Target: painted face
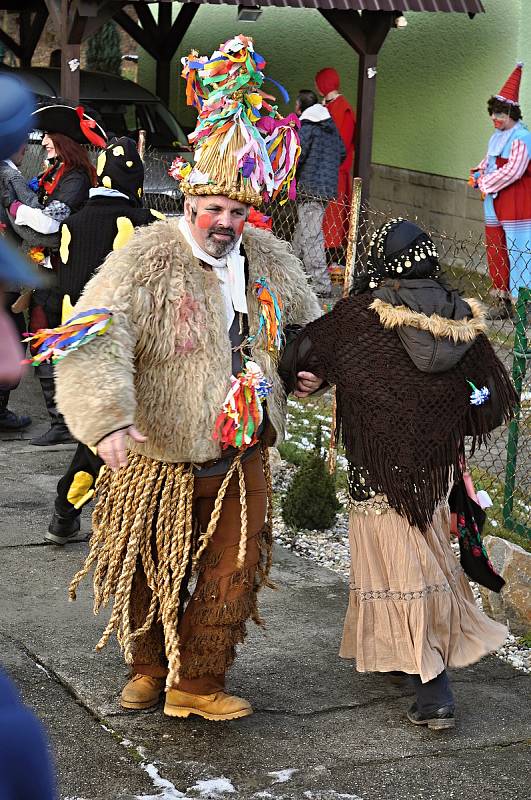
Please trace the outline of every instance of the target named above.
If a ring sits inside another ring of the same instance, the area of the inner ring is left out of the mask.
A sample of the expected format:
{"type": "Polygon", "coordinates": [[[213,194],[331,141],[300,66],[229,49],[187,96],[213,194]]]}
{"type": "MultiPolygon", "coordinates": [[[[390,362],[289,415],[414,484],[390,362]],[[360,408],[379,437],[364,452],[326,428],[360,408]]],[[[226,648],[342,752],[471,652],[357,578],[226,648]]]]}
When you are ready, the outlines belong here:
{"type": "Polygon", "coordinates": [[[57,154],[55,147],[52,140],[46,132],[42,140],[42,146],[46,148],[47,158],[50,159],[55,158],[57,154]]]}
{"type": "Polygon", "coordinates": [[[190,227],[194,239],[201,248],[215,258],[221,258],[229,253],[241,235],[248,213],[248,206],[220,195],[209,197],[197,197],[197,210],[194,210],[189,202],[185,202],[185,217],[190,227]]]}
{"type": "Polygon", "coordinates": [[[507,113],[492,113],[491,117],[494,127],[498,130],[506,130],[510,128],[514,122],[511,118],[507,113]]]}

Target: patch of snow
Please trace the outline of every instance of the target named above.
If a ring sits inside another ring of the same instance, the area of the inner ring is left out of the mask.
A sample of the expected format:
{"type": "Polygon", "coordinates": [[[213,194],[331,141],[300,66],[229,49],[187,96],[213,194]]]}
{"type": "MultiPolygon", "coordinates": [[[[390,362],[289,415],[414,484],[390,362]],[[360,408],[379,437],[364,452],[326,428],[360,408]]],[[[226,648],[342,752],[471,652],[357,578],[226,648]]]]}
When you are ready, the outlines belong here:
{"type": "MultiPolygon", "coordinates": [[[[46,676],[50,678],[52,677],[49,671],[41,664],[37,662],[35,662],[35,664],[36,668],[42,671],[46,676]]],[[[74,797],[73,800],[77,800],[74,797]]],[[[83,800],[81,797],[79,800],[83,800]]],[[[68,799],[69,798],[65,799],[68,800],[68,799]]]]}
{"type": "Polygon", "coordinates": [[[195,791],[199,792],[199,795],[204,797],[217,796],[227,793],[233,793],[236,791],[231,781],[224,777],[223,777],[204,780],[198,780],[196,784],[187,791],[195,791]]]}
{"type": "Polygon", "coordinates": [[[178,791],[173,783],[161,777],[157,767],[153,764],[148,762],[144,762],[139,765],[149,776],[155,788],[163,790],[161,794],[149,796],[137,796],[137,800],[177,800],[186,796],[182,792],[178,791]]]}
{"type": "Polygon", "coordinates": [[[123,746],[129,748],[133,747],[133,743],[129,740],[128,739],[124,739],[119,743],[123,746]]]}
{"type": "Polygon", "coordinates": [[[275,778],[274,783],[283,783],[289,781],[294,774],[300,770],[293,768],[288,768],[283,770],[267,772],[268,776],[275,778]]]}
{"type": "Polygon", "coordinates": [[[364,800],[360,796],[347,793],[339,793],[334,790],[320,790],[312,791],[308,790],[303,793],[303,796],[309,800],[332,800],[336,797],[339,800],[364,800]]]}

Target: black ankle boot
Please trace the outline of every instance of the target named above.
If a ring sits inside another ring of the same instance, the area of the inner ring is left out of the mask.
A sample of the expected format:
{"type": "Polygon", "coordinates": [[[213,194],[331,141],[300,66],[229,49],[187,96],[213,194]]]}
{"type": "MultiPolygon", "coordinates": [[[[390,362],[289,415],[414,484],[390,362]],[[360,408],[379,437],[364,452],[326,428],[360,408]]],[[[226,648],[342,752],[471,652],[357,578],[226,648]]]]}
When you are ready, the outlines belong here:
{"type": "Polygon", "coordinates": [[[8,409],[0,410],[0,431],[5,432],[14,432],[22,430],[31,425],[32,419],[26,415],[18,415],[8,409]]]}
{"type": "Polygon", "coordinates": [[[443,730],[455,727],[454,706],[444,706],[433,711],[422,712],[418,710],[417,703],[414,703],[407,712],[407,716],[410,722],[416,725],[425,725],[431,730],[443,730]]]}
{"type": "Polygon", "coordinates": [[[80,529],[80,520],[79,515],[75,516],[64,517],[54,512],[53,516],[48,528],[48,532],[45,532],[44,539],[59,545],[63,545],[76,536],[80,529]]]}
{"type": "Polygon", "coordinates": [[[10,391],[2,389],[0,392],[0,431],[5,432],[15,432],[23,429],[29,426],[32,422],[31,417],[24,415],[18,415],[8,409],[8,404],[10,393],[10,391]]]}
{"type": "Polygon", "coordinates": [[[75,441],[71,435],[64,421],[63,417],[59,412],[55,403],[55,384],[53,371],[53,367],[48,364],[41,364],[36,369],[36,373],[40,382],[47,410],[51,420],[51,426],[49,430],[39,437],[30,440],[30,444],[37,446],[50,446],[65,443],[70,443],[75,441]]]}
{"type": "Polygon", "coordinates": [[[30,444],[36,446],[52,446],[57,444],[70,443],[75,441],[71,435],[65,423],[58,422],[50,427],[50,429],[40,436],[30,440],[30,444]]]}

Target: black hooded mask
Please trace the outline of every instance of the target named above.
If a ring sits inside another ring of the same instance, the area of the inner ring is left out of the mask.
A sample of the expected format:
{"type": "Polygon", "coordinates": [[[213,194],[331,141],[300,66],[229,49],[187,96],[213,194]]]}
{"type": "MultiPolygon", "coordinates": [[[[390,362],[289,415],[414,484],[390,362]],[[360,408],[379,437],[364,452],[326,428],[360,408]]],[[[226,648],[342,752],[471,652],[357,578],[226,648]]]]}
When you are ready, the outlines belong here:
{"type": "Polygon", "coordinates": [[[143,163],[138,153],[135,142],[127,137],[112,138],[108,145],[98,158],[96,167],[99,186],[109,189],[113,189],[124,194],[137,206],[142,206],[144,171],[143,163]]]}

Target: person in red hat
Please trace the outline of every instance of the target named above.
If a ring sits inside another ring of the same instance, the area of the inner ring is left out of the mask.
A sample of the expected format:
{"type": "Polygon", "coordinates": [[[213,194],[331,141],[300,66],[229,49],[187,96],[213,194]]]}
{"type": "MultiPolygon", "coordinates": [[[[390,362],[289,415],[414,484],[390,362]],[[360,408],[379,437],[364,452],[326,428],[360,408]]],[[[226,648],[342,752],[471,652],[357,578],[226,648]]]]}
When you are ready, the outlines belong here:
{"type": "MultiPolygon", "coordinates": [[[[37,196],[40,204],[35,208],[17,200],[11,203],[9,210],[16,233],[32,246],[34,260],[53,271],[56,277],[60,259],[58,251],[60,226],[70,214],[78,212],[89,198],[89,190],[97,184],[96,172],[84,145],[106,147],[106,133],[81,107],[56,104],[37,109],[32,116],[33,127],[44,132],[42,144],[46,151],[48,166],[38,178],[37,196]],[[41,237],[42,247],[35,247],[36,235],[41,237]]],[[[55,387],[53,367],[45,362],[36,367],[50,421],[50,428],[42,435],[31,440],[32,445],[47,446],[72,441],[72,437],[55,403],[55,387]]],[[[33,292],[30,305],[30,331],[58,326],[61,322],[64,292],[55,283],[33,292]]]]}
{"type": "Polygon", "coordinates": [[[514,316],[513,300],[522,286],[531,286],[531,147],[531,134],[521,120],[522,115],[519,103],[519,90],[523,64],[518,64],[498,94],[489,99],[487,109],[496,130],[490,138],[486,156],[472,172],[471,183],[484,193],[484,208],[487,258],[496,304],[489,314],[490,319],[502,319],[514,316]]]}
{"type": "Polygon", "coordinates": [[[315,85],[339,132],[345,146],[346,156],[339,168],[337,200],[330,202],[326,209],[323,222],[323,231],[326,249],[332,252],[333,261],[341,260],[344,256],[344,248],[348,232],[349,205],[351,200],[352,182],[351,173],[354,157],[354,147],[356,127],[356,113],[340,91],[340,79],[336,69],[327,67],[318,72],[315,77],[315,85]]]}

